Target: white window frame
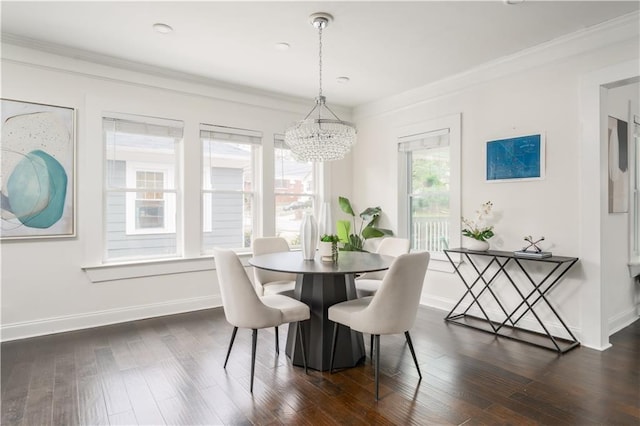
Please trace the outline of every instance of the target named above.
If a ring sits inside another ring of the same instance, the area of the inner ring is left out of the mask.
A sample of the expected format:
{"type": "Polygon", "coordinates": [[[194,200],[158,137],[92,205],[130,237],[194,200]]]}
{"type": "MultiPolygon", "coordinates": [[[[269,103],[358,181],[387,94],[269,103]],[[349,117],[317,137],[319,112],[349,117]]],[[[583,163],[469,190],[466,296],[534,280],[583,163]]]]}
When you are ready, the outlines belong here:
{"type": "MultiPolygon", "coordinates": [[[[437,136],[448,132],[449,138],[450,172],[450,221],[448,239],[450,248],[459,246],[461,239],[461,225],[459,219],[461,215],[461,114],[454,114],[436,119],[401,127],[396,130],[396,139],[398,143],[398,161],[399,181],[398,201],[399,233],[406,238],[410,238],[410,196],[409,192],[410,182],[408,156],[401,148],[400,142],[411,140],[412,136],[421,135],[426,139],[430,136],[437,136]]],[[[429,269],[451,271],[451,266],[446,256],[439,252],[432,252],[429,269]]]]}

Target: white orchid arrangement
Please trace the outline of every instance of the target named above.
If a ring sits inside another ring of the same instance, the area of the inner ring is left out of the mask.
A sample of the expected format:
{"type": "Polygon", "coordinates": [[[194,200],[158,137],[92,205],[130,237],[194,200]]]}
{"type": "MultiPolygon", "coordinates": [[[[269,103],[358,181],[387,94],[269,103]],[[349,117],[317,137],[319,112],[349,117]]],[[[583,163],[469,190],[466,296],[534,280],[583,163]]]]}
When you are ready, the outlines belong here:
{"type": "Polygon", "coordinates": [[[491,201],[487,201],[481,205],[480,209],[476,211],[476,220],[470,220],[462,217],[462,223],[466,226],[462,231],[462,235],[481,241],[485,241],[494,236],[493,225],[485,225],[485,218],[490,215],[493,205],[491,201]]]}

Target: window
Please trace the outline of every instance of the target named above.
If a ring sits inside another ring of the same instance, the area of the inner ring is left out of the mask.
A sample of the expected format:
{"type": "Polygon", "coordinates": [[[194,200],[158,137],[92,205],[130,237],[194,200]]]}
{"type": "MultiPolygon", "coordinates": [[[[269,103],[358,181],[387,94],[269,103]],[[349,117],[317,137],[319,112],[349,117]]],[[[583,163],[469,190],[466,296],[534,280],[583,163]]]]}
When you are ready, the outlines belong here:
{"type": "Polygon", "coordinates": [[[202,147],[202,203],[203,225],[202,253],[208,252],[214,247],[237,248],[250,248],[254,231],[256,227],[259,214],[255,200],[256,176],[256,165],[259,159],[259,150],[262,136],[260,132],[248,130],[200,124],[200,136],[202,147]]]}
{"type": "Polygon", "coordinates": [[[105,196],[105,260],[114,260],[150,257],[166,257],[179,255],[177,228],[178,214],[179,185],[177,181],[179,158],[179,145],[182,141],[183,126],[182,122],[140,116],[115,114],[103,118],[103,135],[106,153],[105,196]]]}
{"type": "Polygon", "coordinates": [[[164,188],[164,173],[153,171],[136,171],[136,188],[146,190],[136,192],[135,210],[136,222],[136,229],[162,229],[165,227],[164,206],[164,195],[162,191],[164,188]]]}
{"type": "Polygon", "coordinates": [[[459,115],[447,119],[402,130],[398,139],[398,149],[400,153],[400,198],[401,230],[410,238],[412,251],[429,251],[434,259],[445,259],[442,251],[450,246],[452,241],[459,242],[460,224],[460,215],[459,196],[460,192],[459,167],[459,115]]]}
{"type": "Polygon", "coordinates": [[[276,235],[285,238],[291,246],[300,246],[299,235],[301,220],[304,212],[313,212],[315,200],[316,169],[313,162],[300,163],[294,160],[290,149],[286,146],[283,136],[276,135],[274,142],[275,180],[274,184],[275,190],[275,207],[276,235]]]}

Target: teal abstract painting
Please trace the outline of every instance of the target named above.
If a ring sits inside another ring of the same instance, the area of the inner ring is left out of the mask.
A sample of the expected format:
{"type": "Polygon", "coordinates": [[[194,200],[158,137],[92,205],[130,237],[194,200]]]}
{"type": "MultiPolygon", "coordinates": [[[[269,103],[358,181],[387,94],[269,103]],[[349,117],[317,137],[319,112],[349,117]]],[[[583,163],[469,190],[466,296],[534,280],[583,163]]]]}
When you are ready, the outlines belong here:
{"type": "Polygon", "coordinates": [[[70,108],[2,99],[2,128],[0,144],[2,151],[2,186],[0,195],[1,219],[1,239],[22,238],[69,237],[75,236],[75,205],[74,195],[75,143],[74,137],[75,115],[74,109],[70,108]]]}

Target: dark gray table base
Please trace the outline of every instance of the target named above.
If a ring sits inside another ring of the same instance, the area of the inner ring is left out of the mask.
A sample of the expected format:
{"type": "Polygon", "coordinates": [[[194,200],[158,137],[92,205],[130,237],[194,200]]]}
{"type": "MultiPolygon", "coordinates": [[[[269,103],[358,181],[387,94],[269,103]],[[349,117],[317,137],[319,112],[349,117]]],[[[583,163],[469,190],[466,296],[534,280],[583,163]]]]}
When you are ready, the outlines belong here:
{"type": "MultiPolygon", "coordinates": [[[[311,319],[303,323],[305,343],[307,350],[307,366],[318,371],[325,371],[329,370],[333,332],[333,322],[328,320],[328,308],[336,303],[356,298],[354,274],[298,274],[295,289],[295,297],[308,305],[311,311],[311,319]]],[[[334,364],[334,368],[346,368],[354,366],[365,359],[365,351],[362,333],[353,331],[346,327],[340,326],[334,364]]],[[[286,353],[296,366],[303,366],[301,349],[297,335],[297,328],[292,323],[289,327],[286,348],[286,353]]]]}

